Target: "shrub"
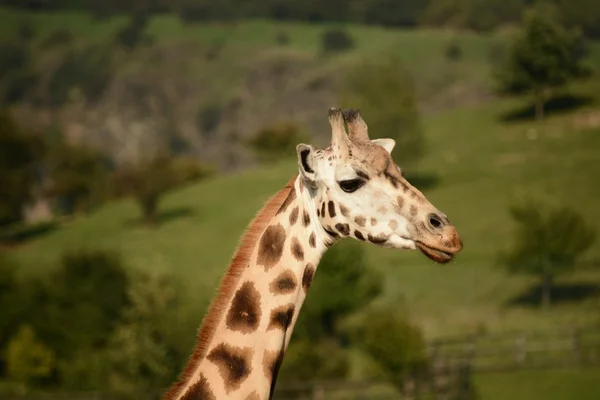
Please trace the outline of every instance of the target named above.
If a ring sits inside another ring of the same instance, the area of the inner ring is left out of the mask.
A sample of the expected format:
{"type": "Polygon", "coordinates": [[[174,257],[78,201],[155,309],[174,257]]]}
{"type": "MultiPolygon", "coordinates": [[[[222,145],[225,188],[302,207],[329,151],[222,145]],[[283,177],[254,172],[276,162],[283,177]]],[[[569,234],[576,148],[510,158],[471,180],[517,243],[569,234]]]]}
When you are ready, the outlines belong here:
{"type": "Polygon", "coordinates": [[[23,325],[18,331],[8,344],[6,351],[7,374],[9,379],[21,385],[25,388],[39,379],[49,377],[55,366],[55,357],[52,350],[42,343],[37,337],[32,327],[28,325],[23,325]]]}
{"type": "Polygon", "coordinates": [[[322,34],[321,43],[322,51],[324,54],[328,54],[346,51],[352,49],[355,45],[353,37],[345,31],[340,29],[328,29],[322,34]]]}
{"type": "Polygon", "coordinates": [[[43,144],[36,136],[20,127],[8,111],[0,110],[0,183],[0,226],[22,221],[22,211],[25,204],[31,199],[32,189],[37,180],[36,167],[43,154],[43,144]]]}
{"type": "Polygon", "coordinates": [[[142,211],[142,220],[151,225],[157,222],[159,202],[163,195],[172,189],[192,180],[203,178],[211,175],[213,171],[190,158],[173,158],[163,153],[159,153],[153,157],[133,165],[124,167],[115,172],[113,184],[116,195],[124,195],[133,197],[138,203],[142,211]]]}
{"type": "Polygon", "coordinates": [[[198,125],[202,132],[205,137],[210,137],[220,124],[223,110],[221,104],[214,102],[209,102],[201,107],[199,111],[198,110],[197,121],[198,125]]]}
{"type": "Polygon", "coordinates": [[[284,31],[278,31],[275,37],[275,41],[277,45],[284,46],[290,43],[290,38],[288,34],[284,31]]]}
{"type": "Polygon", "coordinates": [[[143,13],[137,13],[130,17],[129,23],[117,32],[116,37],[116,41],[121,45],[128,49],[132,49],[141,44],[151,44],[154,39],[151,35],[145,33],[148,23],[149,18],[147,14],[143,13]]]}
{"type": "Polygon", "coordinates": [[[298,126],[290,122],[283,122],[265,127],[257,131],[251,138],[247,140],[248,145],[253,149],[260,161],[265,162],[273,162],[288,157],[295,156],[296,152],[295,149],[297,144],[308,139],[307,135],[300,130],[298,126]]]}
{"type": "Polygon", "coordinates": [[[107,194],[108,178],[108,168],[106,168],[105,157],[102,153],[82,145],[70,145],[62,142],[49,148],[46,163],[49,178],[49,183],[46,190],[46,194],[59,200],[61,210],[68,214],[80,212],[86,212],[102,202],[107,194]]]}
{"type": "Polygon", "coordinates": [[[68,30],[64,28],[59,28],[52,31],[43,39],[41,43],[41,47],[46,49],[51,48],[56,46],[67,45],[73,42],[74,37],[72,33],[68,30]]]}
{"type": "Polygon", "coordinates": [[[444,52],[447,59],[451,61],[455,61],[461,59],[463,54],[462,49],[459,43],[453,41],[447,45],[444,52]]]}
{"type": "Polygon", "coordinates": [[[356,334],[358,335],[356,341],[376,362],[380,364],[389,382],[402,391],[407,379],[417,380],[425,378],[428,368],[428,361],[424,338],[420,329],[412,324],[406,316],[399,313],[396,307],[386,306],[371,309],[364,318],[361,327],[356,334]]]}

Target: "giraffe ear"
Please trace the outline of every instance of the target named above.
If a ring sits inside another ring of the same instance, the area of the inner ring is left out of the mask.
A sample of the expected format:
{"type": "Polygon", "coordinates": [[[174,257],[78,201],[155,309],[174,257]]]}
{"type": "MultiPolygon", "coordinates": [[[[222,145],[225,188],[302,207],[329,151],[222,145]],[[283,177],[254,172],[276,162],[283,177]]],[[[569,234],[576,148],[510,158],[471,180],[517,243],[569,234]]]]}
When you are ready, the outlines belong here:
{"type": "Polygon", "coordinates": [[[305,182],[314,184],[316,172],[315,171],[314,150],[312,146],[305,144],[301,143],[296,146],[297,153],[298,159],[299,170],[301,175],[305,182]]]}
{"type": "Polygon", "coordinates": [[[379,139],[375,139],[371,140],[371,143],[381,146],[386,149],[390,154],[395,146],[395,141],[394,139],[386,138],[381,138],[379,139]]]}

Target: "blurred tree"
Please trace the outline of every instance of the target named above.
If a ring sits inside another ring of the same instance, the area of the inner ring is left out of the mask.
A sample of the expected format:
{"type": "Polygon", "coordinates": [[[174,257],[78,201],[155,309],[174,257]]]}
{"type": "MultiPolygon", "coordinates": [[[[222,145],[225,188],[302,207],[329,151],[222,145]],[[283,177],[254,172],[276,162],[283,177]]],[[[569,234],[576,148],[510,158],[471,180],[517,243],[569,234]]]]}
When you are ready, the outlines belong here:
{"type": "Polygon", "coordinates": [[[252,135],[246,142],[255,153],[260,161],[269,163],[283,159],[281,158],[295,157],[295,148],[298,143],[308,140],[308,136],[300,130],[298,126],[291,122],[282,122],[264,127],[252,135]]]}
{"type": "Polygon", "coordinates": [[[50,376],[54,367],[54,355],[51,349],[45,346],[36,336],[32,327],[28,325],[24,325],[19,328],[16,334],[9,342],[6,351],[7,375],[10,380],[21,385],[25,391],[37,380],[50,376]]]}
{"type": "Polygon", "coordinates": [[[578,29],[567,30],[554,15],[552,8],[540,6],[527,12],[523,21],[523,28],[510,44],[509,53],[506,61],[498,66],[494,74],[498,84],[498,88],[501,93],[532,93],[534,101],[537,119],[542,119],[544,115],[544,105],[549,93],[553,88],[560,87],[572,80],[588,76],[592,71],[583,63],[588,54],[586,45],[578,29]]]}
{"type": "Polygon", "coordinates": [[[106,382],[109,386],[112,392],[122,397],[134,399],[139,398],[145,394],[150,395],[168,385],[171,378],[170,354],[175,343],[169,342],[167,333],[168,327],[165,323],[165,318],[171,310],[177,307],[177,292],[169,277],[161,273],[136,271],[133,277],[129,292],[130,305],[125,312],[124,320],[117,328],[110,341],[106,350],[108,358],[108,378],[106,382]]]}
{"type": "Polygon", "coordinates": [[[427,371],[429,367],[429,363],[426,351],[424,338],[420,329],[411,323],[406,315],[399,314],[397,306],[390,306],[383,307],[379,306],[368,311],[363,318],[363,322],[355,332],[356,337],[355,341],[368,354],[381,365],[388,381],[402,392],[405,388],[406,381],[410,380],[414,382],[427,379],[427,371]]]}
{"type": "Polygon", "coordinates": [[[106,345],[108,339],[122,318],[124,308],[128,306],[129,302],[127,293],[130,282],[125,266],[118,254],[110,251],[80,249],[63,253],[59,268],[38,284],[26,316],[38,333],[55,352],[61,362],[68,361],[86,351],[101,348],[106,345]]]}
{"type": "Polygon", "coordinates": [[[358,108],[369,125],[369,134],[372,139],[386,137],[394,139],[396,143],[393,154],[402,167],[409,169],[421,158],[424,152],[424,138],[420,127],[415,88],[411,77],[405,69],[398,55],[394,53],[384,54],[366,59],[351,68],[342,83],[340,95],[340,101],[344,107],[358,108]]]}
{"type": "Polygon", "coordinates": [[[542,289],[542,306],[546,308],[551,305],[551,292],[555,277],[575,269],[578,260],[594,243],[596,236],[595,229],[576,211],[567,207],[559,207],[543,211],[539,204],[528,203],[511,207],[509,211],[512,218],[516,225],[511,247],[506,251],[500,253],[500,265],[510,273],[518,273],[535,275],[540,278],[542,289]]]}
{"type": "Polygon", "coordinates": [[[8,110],[0,110],[0,183],[0,226],[22,221],[22,211],[24,206],[32,197],[32,189],[37,180],[37,169],[38,163],[42,156],[44,148],[41,141],[33,134],[19,126],[8,110]]]}
{"type": "Polygon", "coordinates": [[[114,178],[115,191],[117,195],[125,195],[133,197],[141,207],[143,221],[151,225],[157,222],[159,204],[161,197],[169,191],[190,181],[205,178],[213,174],[213,170],[188,157],[184,158],[173,158],[166,153],[160,151],[152,157],[145,159],[134,165],[125,166],[116,171],[114,178]]]}
{"type": "Polygon", "coordinates": [[[347,51],[351,49],[355,46],[354,40],[352,35],[346,31],[342,29],[328,29],[323,32],[321,39],[321,47],[323,54],[329,55],[329,54],[342,52],[347,51]]]}
{"type": "Polygon", "coordinates": [[[108,172],[107,158],[100,152],[84,145],[71,145],[62,141],[48,145],[47,157],[45,161],[48,177],[48,183],[46,187],[46,194],[51,197],[58,198],[63,212],[69,214],[89,211],[93,207],[101,203],[107,194],[108,188],[108,172]]]}

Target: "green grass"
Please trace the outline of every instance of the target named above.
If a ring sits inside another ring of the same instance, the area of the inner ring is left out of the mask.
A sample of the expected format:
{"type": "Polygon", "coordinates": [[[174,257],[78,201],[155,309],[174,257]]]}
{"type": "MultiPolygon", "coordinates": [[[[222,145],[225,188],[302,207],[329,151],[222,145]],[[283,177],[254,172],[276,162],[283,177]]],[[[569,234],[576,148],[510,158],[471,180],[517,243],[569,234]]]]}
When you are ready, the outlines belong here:
{"type": "Polygon", "coordinates": [[[474,379],[475,386],[481,400],[529,400],[538,398],[548,400],[594,400],[600,398],[600,368],[583,368],[578,369],[522,371],[503,373],[475,374],[474,379]]]}
{"type": "MultiPolygon", "coordinates": [[[[596,319],[600,301],[597,297],[573,304],[558,304],[550,314],[533,309],[505,306],[507,301],[527,289],[533,282],[531,278],[507,276],[493,265],[496,252],[509,243],[511,224],[506,209],[516,198],[533,197],[553,204],[562,203],[573,205],[593,221],[599,218],[600,127],[588,128],[574,125],[578,114],[567,114],[551,117],[542,125],[500,122],[500,115],[522,105],[519,101],[503,100],[463,107],[426,117],[423,122],[428,144],[428,153],[421,166],[421,171],[438,175],[441,184],[424,191],[430,200],[449,215],[464,239],[465,249],[456,262],[444,266],[434,265],[416,252],[398,252],[366,245],[370,267],[386,275],[386,296],[389,301],[406,300],[415,319],[430,337],[483,328],[493,330],[549,327],[590,322],[596,319]]],[[[266,200],[296,172],[295,162],[289,161],[268,169],[251,170],[189,186],[170,194],[160,207],[167,212],[185,211],[183,217],[171,219],[156,230],[143,229],[129,223],[139,215],[135,204],[129,201],[114,203],[12,252],[22,264],[22,274],[39,274],[55,267],[62,251],[83,246],[117,248],[134,267],[171,271],[195,289],[189,293],[204,299],[211,296],[246,225],[266,200]]],[[[356,49],[340,57],[316,58],[323,25],[281,24],[263,21],[246,21],[233,24],[203,24],[186,26],[170,15],[152,20],[149,31],[156,34],[159,48],[167,50],[188,44],[192,50],[186,69],[192,79],[211,75],[215,90],[225,90],[228,84],[242,79],[236,72],[277,51],[275,36],[278,31],[285,30],[292,40],[287,51],[301,55],[312,55],[314,65],[299,80],[323,70],[336,71],[337,65],[344,65],[393,45],[401,52],[423,91],[433,90],[450,82],[485,88],[489,79],[488,51],[495,38],[440,30],[407,31],[347,25],[358,41],[356,49]],[[222,59],[208,66],[198,58],[202,46],[224,42],[222,59]],[[463,48],[463,58],[455,63],[444,60],[443,49],[455,37],[463,48]]],[[[116,18],[105,22],[93,22],[83,14],[26,14],[0,9],[0,34],[9,34],[24,16],[43,34],[60,27],[67,27],[82,40],[104,40],[125,20],[116,18]]],[[[600,84],[596,81],[573,86],[574,93],[596,96],[596,102],[586,107],[598,111],[597,95],[600,84]]],[[[600,271],[584,271],[564,279],[600,284],[600,271]]],[[[141,49],[137,67],[127,66],[125,73],[136,73],[136,68],[150,68],[148,50],[141,49]]],[[[598,45],[594,45],[593,60],[597,65],[600,60],[598,45]]],[[[258,102],[277,102],[277,97],[263,96],[258,102]]],[[[328,127],[322,109],[319,118],[322,127],[328,127]]],[[[596,246],[589,256],[600,257],[600,247],[596,246]]]]}

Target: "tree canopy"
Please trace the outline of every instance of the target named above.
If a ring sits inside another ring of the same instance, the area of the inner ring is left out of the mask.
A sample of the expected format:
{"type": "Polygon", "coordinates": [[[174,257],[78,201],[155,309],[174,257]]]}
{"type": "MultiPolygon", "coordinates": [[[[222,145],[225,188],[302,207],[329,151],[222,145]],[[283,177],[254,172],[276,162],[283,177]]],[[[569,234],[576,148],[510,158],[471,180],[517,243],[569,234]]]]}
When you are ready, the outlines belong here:
{"type": "Polygon", "coordinates": [[[537,118],[541,119],[544,115],[544,104],[551,90],[562,86],[575,79],[589,76],[591,70],[584,62],[588,52],[585,42],[579,29],[567,29],[552,12],[553,8],[544,8],[540,7],[531,10],[525,15],[522,28],[509,45],[508,57],[495,72],[499,91],[508,94],[533,94],[537,118]]]}

